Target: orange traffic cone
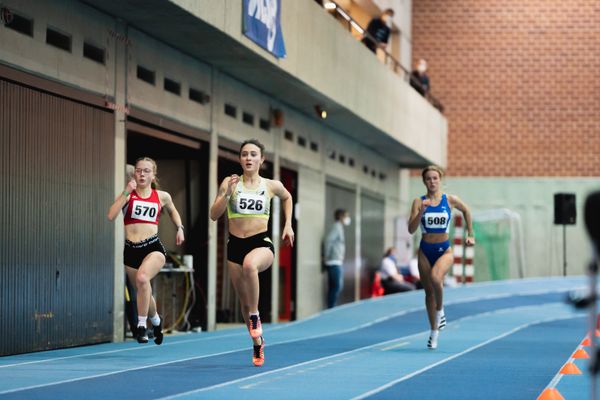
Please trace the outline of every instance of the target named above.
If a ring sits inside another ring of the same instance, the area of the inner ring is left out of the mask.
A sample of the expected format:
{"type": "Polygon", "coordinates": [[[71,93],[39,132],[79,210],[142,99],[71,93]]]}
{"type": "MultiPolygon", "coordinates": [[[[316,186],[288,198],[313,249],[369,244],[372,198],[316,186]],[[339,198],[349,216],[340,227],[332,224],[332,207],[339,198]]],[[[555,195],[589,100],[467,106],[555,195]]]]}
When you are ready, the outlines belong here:
{"type": "Polygon", "coordinates": [[[568,362],[561,368],[560,373],[563,374],[582,374],[581,370],[574,364],[570,362],[568,362]]]}
{"type": "Polygon", "coordinates": [[[537,399],[538,400],[564,400],[564,397],[560,394],[558,390],[554,388],[546,388],[540,395],[537,399]]]}
{"type": "Polygon", "coordinates": [[[573,353],[572,358],[579,359],[586,359],[590,358],[590,357],[584,349],[580,348],[581,349],[576,350],[574,354],[573,353]]]}
{"type": "Polygon", "coordinates": [[[587,337],[582,341],[581,345],[584,346],[590,346],[591,342],[589,337],[587,337]]]}

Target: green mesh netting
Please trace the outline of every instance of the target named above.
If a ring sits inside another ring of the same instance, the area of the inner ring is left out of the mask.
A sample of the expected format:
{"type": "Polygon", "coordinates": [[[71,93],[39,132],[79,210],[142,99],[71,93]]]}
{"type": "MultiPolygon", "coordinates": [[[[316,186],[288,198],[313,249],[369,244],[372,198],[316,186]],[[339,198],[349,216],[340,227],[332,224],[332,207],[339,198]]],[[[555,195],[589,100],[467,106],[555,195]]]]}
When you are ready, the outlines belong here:
{"type": "MultiPolygon", "coordinates": [[[[494,280],[501,280],[510,278],[509,261],[510,263],[510,251],[511,231],[510,220],[477,221],[473,221],[473,228],[475,232],[476,242],[473,264],[474,266],[474,282],[478,282],[494,280]]],[[[450,239],[454,237],[454,224],[452,224],[449,234],[450,239]]]]}
{"type": "Polygon", "coordinates": [[[498,220],[494,221],[479,222],[473,221],[473,227],[476,238],[476,243],[474,261],[475,268],[474,277],[474,282],[508,279],[510,275],[509,265],[510,251],[511,229],[509,220],[498,220]]]}

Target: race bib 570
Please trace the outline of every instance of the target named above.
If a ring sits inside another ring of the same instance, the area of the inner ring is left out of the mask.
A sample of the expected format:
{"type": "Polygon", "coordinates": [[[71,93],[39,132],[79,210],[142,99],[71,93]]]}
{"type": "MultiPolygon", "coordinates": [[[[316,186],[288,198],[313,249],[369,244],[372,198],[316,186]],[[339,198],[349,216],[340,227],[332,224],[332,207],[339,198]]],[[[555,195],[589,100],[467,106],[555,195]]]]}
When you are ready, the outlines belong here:
{"type": "Polygon", "coordinates": [[[158,204],[153,202],[148,202],[140,200],[134,200],[132,205],[132,209],[131,216],[134,219],[151,222],[156,222],[158,215],[158,204]]]}

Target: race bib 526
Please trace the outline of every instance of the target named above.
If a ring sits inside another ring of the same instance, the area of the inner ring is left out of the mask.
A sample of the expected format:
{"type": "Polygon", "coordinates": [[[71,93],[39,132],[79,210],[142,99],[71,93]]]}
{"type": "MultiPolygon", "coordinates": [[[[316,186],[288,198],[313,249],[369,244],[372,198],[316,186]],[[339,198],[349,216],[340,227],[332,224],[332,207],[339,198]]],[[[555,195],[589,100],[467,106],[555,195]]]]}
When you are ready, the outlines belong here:
{"type": "Polygon", "coordinates": [[[266,205],[265,202],[265,196],[245,193],[238,195],[237,201],[237,212],[240,214],[260,214],[264,213],[266,205]]]}

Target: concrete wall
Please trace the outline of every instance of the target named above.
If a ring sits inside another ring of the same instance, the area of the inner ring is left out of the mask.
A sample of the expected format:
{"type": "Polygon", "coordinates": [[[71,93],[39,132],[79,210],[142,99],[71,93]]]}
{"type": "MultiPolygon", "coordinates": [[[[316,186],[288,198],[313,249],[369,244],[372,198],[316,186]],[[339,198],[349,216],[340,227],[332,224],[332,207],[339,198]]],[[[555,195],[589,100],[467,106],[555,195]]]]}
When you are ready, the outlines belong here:
{"type": "Polygon", "coordinates": [[[193,88],[207,93],[211,92],[211,67],[180,52],[156,40],[133,28],[128,28],[128,35],[131,43],[128,47],[128,60],[127,64],[128,80],[127,102],[148,111],[164,115],[170,118],[194,127],[208,131],[210,127],[210,104],[202,105],[189,99],[189,89],[193,88]],[[155,84],[153,85],[137,78],[137,70],[138,64],[155,72],[155,84]],[[166,77],[181,84],[181,92],[180,96],[164,90],[164,77],[166,77]]]}
{"type": "Polygon", "coordinates": [[[446,161],[445,147],[430,144],[446,144],[447,126],[445,117],[424,100],[398,75],[382,64],[359,42],[312,1],[282,0],[281,21],[287,52],[286,58],[278,60],[243,35],[241,28],[242,2],[237,0],[214,1],[171,0],[174,4],[223,31],[263,57],[329,98],[354,113],[400,142],[406,144],[433,162],[444,165],[446,161]]]}
{"type": "Polygon", "coordinates": [[[267,151],[279,154],[283,163],[296,166],[298,173],[298,197],[295,201],[299,218],[296,244],[298,248],[297,257],[297,317],[301,318],[322,310],[324,306],[324,295],[327,282],[321,272],[321,246],[325,228],[325,183],[328,178],[348,185],[361,187],[379,195],[385,199],[386,222],[383,228],[387,244],[393,241],[393,217],[400,215],[398,195],[399,170],[395,164],[364,148],[357,143],[284,105],[276,103],[245,85],[226,76],[220,75],[215,85],[216,101],[220,104],[215,104],[218,132],[221,137],[238,143],[250,137],[256,137],[266,145],[267,151]],[[249,110],[257,116],[267,115],[270,106],[283,110],[285,117],[284,128],[266,132],[243,123],[240,115],[235,119],[224,114],[222,102],[229,102],[238,106],[238,115],[242,109],[249,110]],[[286,129],[293,134],[293,140],[288,140],[283,136],[286,129]],[[299,146],[298,137],[306,139],[306,147],[299,146]],[[317,152],[310,148],[311,142],[318,146],[317,152]],[[349,165],[349,159],[354,160],[354,166],[349,165]],[[341,163],[340,156],[346,161],[341,163]]]}
{"type": "Polygon", "coordinates": [[[115,47],[115,37],[110,34],[110,30],[115,31],[115,20],[75,1],[66,1],[61,4],[42,3],[34,0],[3,0],[3,5],[26,17],[34,19],[33,30],[33,38],[7,28],[0,29],[0,59],[3,63],[16,66],[20,69],[42,74],[50,79],[63,82],[75,87],[101,94],[110,96],[114,95],[115,47]],[[46,44],[46,31],[47,25],[72,36],[72,51],[70,52],[50,46],[46,44]],[[88,40],[95,45],[106,49],[107,57],[105,65],[83,58],[83,40],[88,40]]]}
{"type": "MultiPolygon", "coordinates": [[[[554,193],[563,192],[576,193],[577,209],[577,225],[567,226],[567,262],[569,275],[580,275],[585,273],[585,267],[591,256],[591,246],[585,230],[583,218],[583,207],[586,197],[591,191],[600,190],[600,179],[592,178],[464,178],[448,177],[444,181],[445,191],[457,195],[467,203],[474,211],[501,208],[506,208],[520,213],[523,223],[525,250],[525,271],[527,277],[559,275],[563,274],[563,257],[562,226],[553,225],[554,213],[554,193]]],[[[413,198],[425,192],[421,179],[416,177],[411,179],[411,192],[413,198]]]]}
{"type": "MultiPolygon", "coordinates": [[[[385,199],[386,224],[384,228],[387,243],[392,243],[393,217],[399,214],[399,170],[395,163],[365,148],[340,132],[335,132],[291,107],[277,102],[252,88],[176,50],[133,28],[119,25],[111,18],[75,1],[49,3],[9,0],[3,4],[34,19],[35,34],[32,38],[0,26],[0,62],[88,91],[116,98],[119,105],[126,104],[204,131],[216,131],[214,138],[236,143],[253,136],[264,142],[270,154],[277,153],[285,164],[295,166],[298,172],[299,183],[297,203],[300,217],[298,237],[298,317],[307,316],[323,308],[324,279],[320,271],[321,242],[324,228],[325,181],[329,178],[365,189],[385,199]],[[45,41],[45,25],[53,26],[73,36],[73,51],[69,53],[47,45],[45,41]],[[105,46],[107,59],[104,65],[82,58],[83,39],[105,46]],[[260,118],[269,119],[271,108],[282,109],[285,118],[283,127],[264,130],[258,124],[260,118]],[[190,86],[211,95],[211,101],[203,106],[187,98],[190,86]],[[137,78],[136,72],[138,64],[155,72],[155,84],[151,85],[137,78]],[[177,96],[163,89],[164,76],[181,83],[181,95],[177,96]],[[223,113],[225,102],[237,106],[238,115],[234,119],[223,113]],[[241,116],[245,110],[255,117],[254,126],[243,123],[241,116]],[[292,141],[284,137],[284,131],[292,132],[292,141]],[[115,71],[119,71],[119,83],[115,86],[115,71]],[[128,36],[116,37],[114,30],[128,36]],[[306,145],[300,146],[299,138],[305,139],[306,145]],[[118,48],[122,50],[117,59],[118,48]]],[[[416,94],[394,75],[386,72],[380,80],[373,76],[381,96],[388,96],[388,104],[381,114],[386,126],[392,126],[391,132],[402,132],[405,141],[422,147],[426,145],[420,132],[446,121],[416,94]]],[[[318,24],[312,42],[322,34],[329,34],[333,46],[355,46],[336,24],[329,21],[319,8],[308,3],[284,1],[284,21],[289,48],[306,53],[312,46],[301,42],[308,30],[293,19],[294,10],[316,19],[318,24]]],[[[225,1],[210,9],[199,7],[207,14],[202,17],[219,21],[227,32],[241,36],[239,18],[241,2],[225,1]],[[223,19],[235,11],[236,19],[223,19]]],[[[348,94],[345,88],[354,86],[329,82],[326,89],[340,98],[348,97],[348,104],[373,118],[378,114],[371,104],[360,95],[361,87],[348,94]]],[[[325,65],[309,66],[303,55],[291,55],[283,62],[291,73],[296,70],[315,85],[325,84],[318,70],[325,65]]],[[[361,71],[343,68],[336,47],[329,47],[326,62],[336,62],[342,80],[355,83],[354,74],[361,71]]],[[[125,118],[121,110],[115,120],[115,129],[121,133],[115,137],[115,145],[123,156],[125,146],[123,122],[125,118]]],[[[354,50],[366,64],[381,67],[359,44],[354,50]]],[[[442,152],[444,130],[438,126],[436,135],[434,152],[442,152]]],[[[125,156],[116,159],[115,171],[123,171],[125,156]]],[[[116,274],[120,271],[120,250],[115,251],[116,274]]],[[[175,172],[165,164],[164,172],[167,176],[175,172]]],[[[122,187],[122,177],[114,184],[117,191],[122,187]]],[[[206,4],[192,1],[189,7],[206,4]]],[[[323,50],[314,49],[318,58],[323,50]]]]}
{"type": "Polygon", "coordinates": [[[323,289],[326,282],[323,278],[320,260],[322,238],[325,231],[324,223],[325,217],[325,180],[321,171],[307,167],[301,167],[298,172],[299,185],[298,192],[298,207],[295,214],[302,220],[298,223],[297,242],[302,250],[297,252],[297,318],[301,319],[311,315],[325,308],[325,300],[323,294],[323,289]]]}

